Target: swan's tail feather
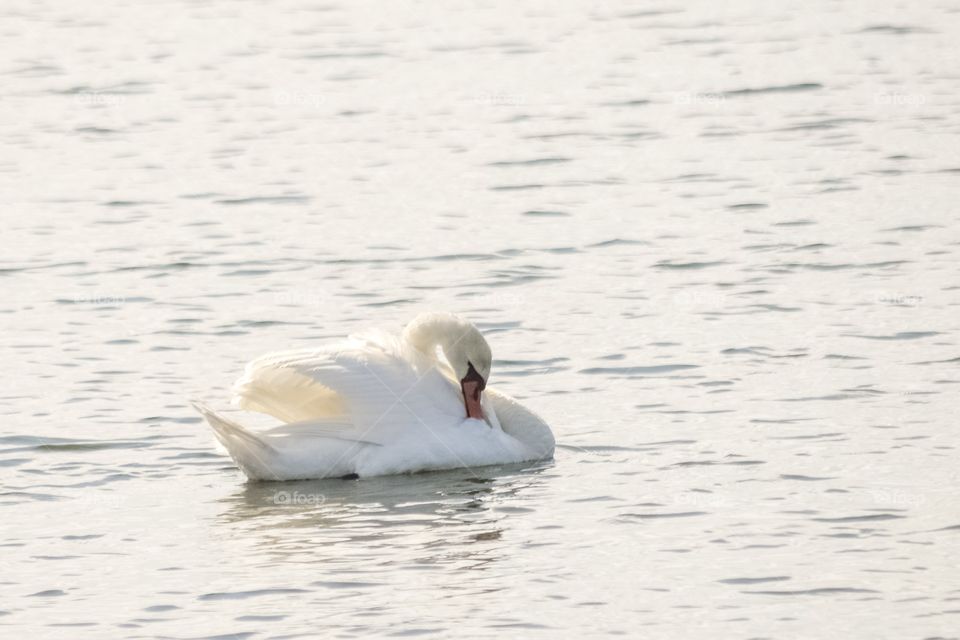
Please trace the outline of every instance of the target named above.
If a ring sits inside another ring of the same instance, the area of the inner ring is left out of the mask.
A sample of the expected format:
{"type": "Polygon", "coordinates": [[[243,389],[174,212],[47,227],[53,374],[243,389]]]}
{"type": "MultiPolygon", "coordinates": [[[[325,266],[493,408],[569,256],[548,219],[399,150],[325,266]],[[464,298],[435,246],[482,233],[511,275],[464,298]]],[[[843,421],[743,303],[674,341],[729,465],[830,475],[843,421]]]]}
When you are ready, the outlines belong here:
{"type": "Polygon", "coordinates": [[[277,450],[269,443],[255,433],[247,429],[238,423],[218,413],[201,402],[191,401],[193,406],[206,420],[213,430],[215,436],[242,470],[252,479],[280,479],[278,475],[271,467],[277,455],[277,450]]]}

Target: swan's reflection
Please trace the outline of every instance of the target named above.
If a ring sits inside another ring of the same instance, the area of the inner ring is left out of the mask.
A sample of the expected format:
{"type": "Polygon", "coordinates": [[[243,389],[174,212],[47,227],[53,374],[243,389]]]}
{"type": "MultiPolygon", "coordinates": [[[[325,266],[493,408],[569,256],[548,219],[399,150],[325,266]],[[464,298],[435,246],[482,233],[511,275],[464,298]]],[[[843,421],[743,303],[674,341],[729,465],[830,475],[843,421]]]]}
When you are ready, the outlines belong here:
{"type": "Polygon", "coordinates": [[[505,523],[503,515],[490,511],[493,504],[522,509],[523,493],[545,482],[544,471],[552,467],[553,461],[349,480],[333,479],[301,481],[247,483],[220,500],[226,507],[218,519],[219,523],[236,530],[230,535],[242,536],[275,562],[280,560],[323,561],[352,554],[372,554],[388,546],[420,551],[417,556],[408,560],[432,562],[470,558],[476,561],[478,568],[491,561],[490,548],[501,537],[505,523]],[[472,552],[463,545],[486,543],[472,552]]]}

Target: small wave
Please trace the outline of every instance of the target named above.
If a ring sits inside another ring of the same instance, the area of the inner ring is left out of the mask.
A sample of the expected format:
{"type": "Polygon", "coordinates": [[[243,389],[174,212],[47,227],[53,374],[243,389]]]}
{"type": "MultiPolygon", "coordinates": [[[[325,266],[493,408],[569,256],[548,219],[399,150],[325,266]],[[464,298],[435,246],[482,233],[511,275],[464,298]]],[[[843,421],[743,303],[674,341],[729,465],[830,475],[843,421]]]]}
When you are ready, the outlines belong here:
{"type": "Polygon", "coordinates": [[[653,265],[654,268],[674,270],[693,270],[704,269],[716,266],[727,264],[725,261],[710,261],[706,262],[689,262],[685,263],[659,262],[653,265]]]}
{"type": "Polygon", "coordinates": [[[830,518],[813,518],[812,521],[827,523],[842,523],[865,522],[883,521],[906,518],[904,516],[887,513],[882,513],[878,514],[874,514],[854,516],[849,516],[830,518]]]}
{"type": "Polygon", "coordinates": [[[256,196],[243,198],[225,199],[216,200],[215,203],[231,206],[253,204],[300,204],[309,202],[312,199],[308,196],[298,195],[291,195],[289,196],[256,196]]]}
{"type": "Polygon", "coordinates": [[[857,33],[873,34],[871,33],[893,35],[922,34],[930,34],[935,32],[927,28],[908,25],[881,24],[870,26],[862,29],[857,33]]]}
{"type": "Polygon", "coordinates": [[[500,161],[488,163],[487,166],[496,167],[538,166],[558,164],[571,162],[572,158],[560,157],[545,157],[526,160],[510,161],[500,161]]]}
{"type": "Polygon", "coordinates": [[[203,601],[226,600],[241,600],[264,596],[308,593],[308,590],[293,588],[273,588],[271,589],[265,589],[234,592],[217,592],[200,595],[198,599],[203,601]]]}
{"type": "Polygon", "coordinates": [[[529,210],[522,213],[522,215],[533,217],[568,217],[570,214],[564,212],[558,211],[536,210],[529,210]]]}
{"type": "Polygon", "coordinates": [[[823,85],[816,83],[797,83],[798,84],[768,86],[764,87],[739,89],[725,92],[720,95],[731,97],[776,93],[791,93],[823,89],[823,85]]]}
{"type": "Polygon", "coordinates": [[[579,373],[594,374],[640,375],[653,375],[699,368],[699,365],[683,364],[675,364],[671,365],[640,366],[622,367],[597,367],[579,370],[579,373]]]}
{"type": "Polygon", "coordinates": [[[885,341],[916,340],[941,335],[941,332],[933,331],[914,331],[912,332],[899,332],[894,334],[882,335],[842,334],[847,337],[853,337],[872,340],[885,341]]]}
{"type": "Polygon", "coordinates": [[[745,591],[742,593],[761,595],[776,595],[780,596],[803,595],[831,595],[847,593],[878,593],[878,591],[870,589],[845,587],[837,587],[833,588],[821,588],[802,590],[789,590],[745,591]]]}
{"type": "Polygon", "coordinates": [[[828,118],[823,120],[810,121],[797,124],[778,129],[778,131],[792,131],[815,130],[827,130],[839,128],[854,124],[871,123],[873,120],[862,118],[828,118]]]}
{"type": "Polygon", "coordinates": [[[784,581],[792,579],[790,576],[772,576],[770,577],[744,578],[731,578],[718,580],[718,582],[725,584],[741,585],[748,584],[757,584],[762,583],[784,581]]]}
{"type": "Polygon", "coordinates": [[[666,519],[692,517],[708,515],[708,512],[700,511],[690,511],[686,512],[649,513],[624,513],[619,515],[622,517],[626,517],[642,519],[666,519]]]}

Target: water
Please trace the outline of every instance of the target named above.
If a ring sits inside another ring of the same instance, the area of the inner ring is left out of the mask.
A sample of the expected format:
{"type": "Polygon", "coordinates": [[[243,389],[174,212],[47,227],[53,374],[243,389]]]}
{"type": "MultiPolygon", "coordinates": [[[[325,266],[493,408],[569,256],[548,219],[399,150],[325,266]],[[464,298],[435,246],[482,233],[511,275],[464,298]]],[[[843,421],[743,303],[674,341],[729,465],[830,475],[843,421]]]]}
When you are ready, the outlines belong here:
{"type": "Polygon", "coordinates": [[[0,9],[3,91],[0,107],[0,190],[4,194],[0,313],[4,368],[0,429],[0,634],[41,638],[551,637],[898,638],[957,637],[960,609],[957,485],[958,252],[958,9],[948,4],[777,3],[478,3],[460,8],[412,3],[41,3],[12,0],[0,9]],[[194,396],[222,406],[245,361],[269,350],[314,345],[369,326],[395,327],[427,308],[470,316],[487,334],[496,358],[492,381],[548,418],[560,443],[554,462],[377,479],[248,485],[186,403],[194,396]]]}

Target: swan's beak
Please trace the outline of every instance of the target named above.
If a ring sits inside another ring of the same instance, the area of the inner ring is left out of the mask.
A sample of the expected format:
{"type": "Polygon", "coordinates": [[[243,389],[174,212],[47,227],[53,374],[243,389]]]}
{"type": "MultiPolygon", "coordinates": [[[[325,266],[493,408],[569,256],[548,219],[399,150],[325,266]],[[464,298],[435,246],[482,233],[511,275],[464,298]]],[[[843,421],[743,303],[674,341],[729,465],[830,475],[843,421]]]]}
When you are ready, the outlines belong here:
{"type": "Polygon", "coordinates": [[[485,386],[485,381],[475,369],[470,363],[467,374],[461,381],[461,386],[467,417],[481,420],[485,419],[483,410],[481,404],[481,394],[485,386]]]}

